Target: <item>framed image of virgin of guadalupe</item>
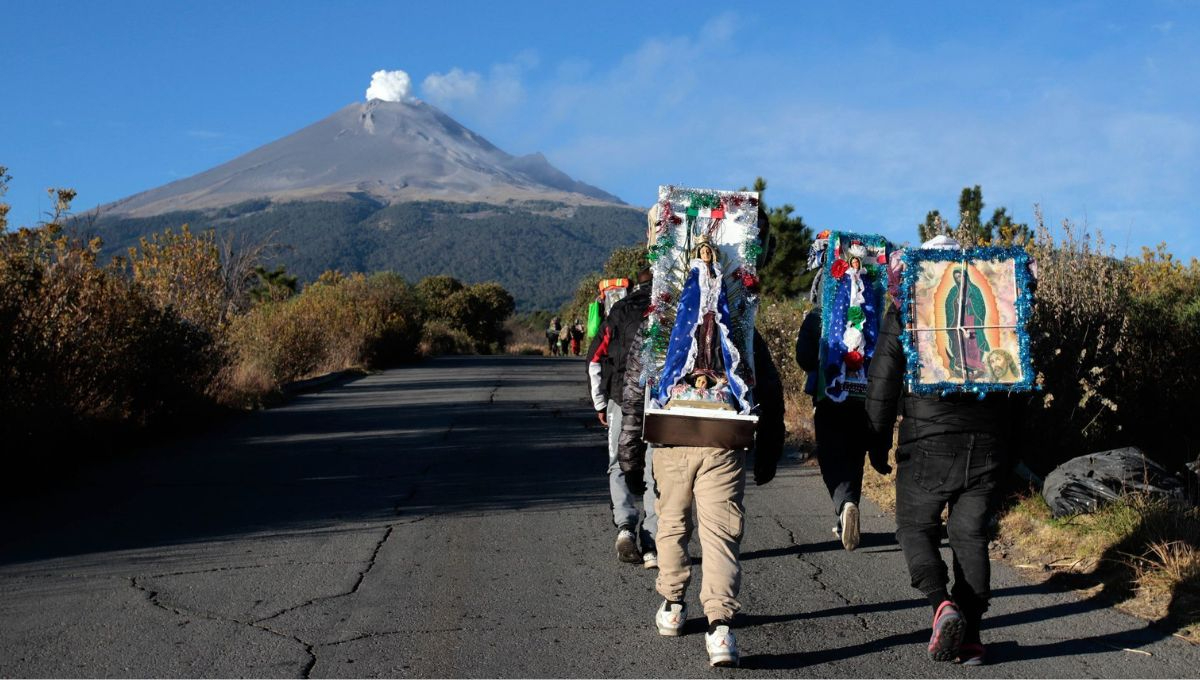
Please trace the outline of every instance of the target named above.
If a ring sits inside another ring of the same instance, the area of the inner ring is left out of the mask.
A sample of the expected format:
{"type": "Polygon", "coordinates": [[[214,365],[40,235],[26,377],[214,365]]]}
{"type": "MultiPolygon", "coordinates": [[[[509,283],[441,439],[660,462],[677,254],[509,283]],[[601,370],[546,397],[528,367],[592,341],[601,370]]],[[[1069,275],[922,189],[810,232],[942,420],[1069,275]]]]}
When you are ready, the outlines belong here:
{"type": "Polygon", "coordinates": [[[660,445],[701,445],[725,448],[746,448],[752,445],[755,422],[753,336],[758,300],[757,260],[763,249],[758,230],[758,195],[754,192],[722,191],[661,186],[656,219],[652,229],[649,256],[654,275],[643,354],[643,380],[646,385],[646,415],[643,435],[647,442],[660,445]]]}
{"type": "Polygon", "coordinates": [[[902,338],[908,366],[907,385],[912,392],[922,394],[963,392],[982,394],[993,391],[1032,391],[1035,375],[1031,360],[1028,327],[1032,300],[1028,254],[1021,248],[981,247],[964,250],[930,249],[908,250],[903,257],[904,267],[900,287],[900,305],[904,330],[902,338]]]}
{"type": "Polygon", "coordinates": [[[822,330],[820,343],[816,398],[841,402],[850,397],[865,398],[868,370],[874,354],[882,317],[886,304],[889,244],[883,236],[872,234],[859,234],[835,231],[828,235],[823,266],[821,294],[822,330]]]}

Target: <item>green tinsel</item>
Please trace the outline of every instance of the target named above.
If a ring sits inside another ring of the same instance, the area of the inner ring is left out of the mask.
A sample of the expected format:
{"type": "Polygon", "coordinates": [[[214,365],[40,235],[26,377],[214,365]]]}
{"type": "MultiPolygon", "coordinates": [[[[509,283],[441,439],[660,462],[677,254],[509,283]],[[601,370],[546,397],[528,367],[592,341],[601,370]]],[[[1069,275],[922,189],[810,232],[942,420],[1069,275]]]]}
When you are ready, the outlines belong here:
{"type": "Polygon", "coordinates": [[[661,240],[654,246],[648,250],[647,258],[651,263],[655,262],[663,256],[676,245],[673,238],[668,237],[661,240]]]}
{"type": "Polygon", "coordinates": [[[750,240],[744,244],[743,249],[747,261],[754,262],[763,251],[762,245],[756,240],[750,240]]]}

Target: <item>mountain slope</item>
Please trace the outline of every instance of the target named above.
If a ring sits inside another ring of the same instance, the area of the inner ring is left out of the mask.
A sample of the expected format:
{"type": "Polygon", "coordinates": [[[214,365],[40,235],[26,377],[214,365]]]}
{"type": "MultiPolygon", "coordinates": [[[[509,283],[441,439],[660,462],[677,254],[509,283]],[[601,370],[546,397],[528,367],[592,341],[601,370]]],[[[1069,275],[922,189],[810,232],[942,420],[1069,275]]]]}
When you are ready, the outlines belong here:
{"type": "Polygon", "coordinates": [[[101,207],[101,213],[142,217],[174,211],[216,208],[265,197],[275,201],[337,199],[360,193],[385,202],[432,199],[501,202],[512,200],[552,200],[570,204],[605,203],[622,204],[617,197],[573,179],[552,166],[540,153],[518,158],[504,152],[431,105],[421,102],[372,102],[350,104],[325,119],[207,171],[101,207]]]}
{"type": "Polygon", "coordinates": [[[183,211],[148,217],[104,217],[92,224],[93,231],[102,237],[108,254],[122,254],[146,234],[189,223],[193,230],[215,229],[219,237],[254,242],[267,238],[281,247],[269,265],[281,264],[304,281],[311,281],[328,269],[348,271],[396,271],[412,282],[429,275],[447,274],[469,283],[497,281],[513,294],[519,310],[556,309],[571,296],[580,277],[599,269],[614,248],[638,243],[644,236],[644,213],[634,208],[610,205],[570,205],[546,202],[516,202],[504,205],[455,201],[416,201],[385,205],[366,197],[333,201],[299,201],[275,204],[261,200],[208,211],[183,211]]]}

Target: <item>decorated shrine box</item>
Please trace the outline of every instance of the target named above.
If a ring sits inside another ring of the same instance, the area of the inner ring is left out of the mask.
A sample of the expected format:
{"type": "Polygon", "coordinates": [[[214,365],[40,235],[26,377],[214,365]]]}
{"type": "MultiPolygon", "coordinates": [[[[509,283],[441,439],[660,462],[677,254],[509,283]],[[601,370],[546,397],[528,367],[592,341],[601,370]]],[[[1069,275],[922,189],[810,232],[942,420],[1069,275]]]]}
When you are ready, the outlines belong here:
{"type": "Polygon", "coordinates": [[[993,391],[1028,391],[1034,389],[1034,370],[1031,362],[1028,329],[1031,304],[1029,257],[1022,248],[981,247],[964,250],[927,249],[909,250],[904,254],[900,298],[904,332],[902,338],[908,366],[907,385],[912,392],[922,394],[967,392],[981,395],[993,391]]]}
{"type": "Polygon", "coordinates": [[[643,438],[649,443],[662,446],[710,446],[742,450],[753,445],[755,423],[753,333],[758,301],[756,263],[763,249],[758,235],[758,193],[689,189],[667,186],[659,187],[658,213],[649,254],[654,276],[646,337],[643,347],[643,376],[647,391],[643,438]]]}
{"type": "Polygon", "coordinates": [[[885,310],[888,278],[888,241],[880,235],[830,232],[824,245],[823,279],[821,300],[822,330],[819,351],[820,367],[817,376],[817,398],[841,402],[848,398],[865,398],[868,370],[874,354],[882,317],[885,310]]]}

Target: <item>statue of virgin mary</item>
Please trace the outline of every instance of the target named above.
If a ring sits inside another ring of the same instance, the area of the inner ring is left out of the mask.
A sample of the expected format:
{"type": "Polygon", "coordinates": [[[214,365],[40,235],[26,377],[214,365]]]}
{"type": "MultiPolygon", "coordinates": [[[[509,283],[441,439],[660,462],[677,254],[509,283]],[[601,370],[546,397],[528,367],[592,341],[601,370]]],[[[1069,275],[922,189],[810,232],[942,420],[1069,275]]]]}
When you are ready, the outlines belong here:
{"type": "Polygon", "coordinates": [[[662,407],[670,398],[671,389],[691,374],[708,374],[715,381],[723,378],[728,381],[730,394],[739,413],[748,413],[752,405],[746,384],[738,374],[741,355],[731,338],[727,295],[715,248],[702,236],[689,263],[689,271],[680,295],[674,326],[670,337],[663,369],[653,395],[656,405],[662,407]]]}

